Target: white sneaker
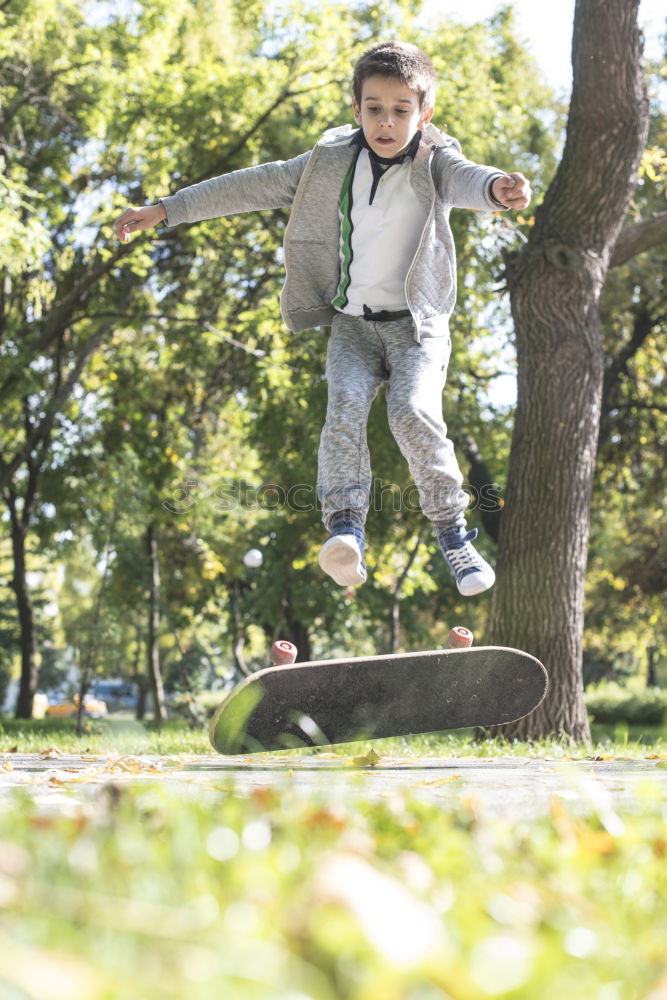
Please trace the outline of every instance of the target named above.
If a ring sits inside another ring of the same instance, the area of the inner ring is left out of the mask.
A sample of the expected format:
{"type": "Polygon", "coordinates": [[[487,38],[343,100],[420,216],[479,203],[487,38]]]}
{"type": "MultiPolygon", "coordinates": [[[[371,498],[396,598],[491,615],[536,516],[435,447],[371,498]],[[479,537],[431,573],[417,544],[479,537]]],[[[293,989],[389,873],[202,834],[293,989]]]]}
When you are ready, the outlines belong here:
{"type": "Polygon", "coordinates": [[[444,557],[455,579],[459,592],[464,596],[474,596],[484,592],[492,587],[495,581],[495,574],[493,569],[476,550],[472,544],[478,533],[476,528],[467,533],[464,526],[456,526],[441,533],[438,538],[444,557]]]}
{"type": "Polygon", "coordinates": [[[323,544],[319,554],[318,561],[321,568],[326,573],[339,585],[345,587],[358,586],[366,582],[367,575],[364,560],[364,533],[362,529],[351,525],[342,525],[335,528],[331,535],[323,544]]]}

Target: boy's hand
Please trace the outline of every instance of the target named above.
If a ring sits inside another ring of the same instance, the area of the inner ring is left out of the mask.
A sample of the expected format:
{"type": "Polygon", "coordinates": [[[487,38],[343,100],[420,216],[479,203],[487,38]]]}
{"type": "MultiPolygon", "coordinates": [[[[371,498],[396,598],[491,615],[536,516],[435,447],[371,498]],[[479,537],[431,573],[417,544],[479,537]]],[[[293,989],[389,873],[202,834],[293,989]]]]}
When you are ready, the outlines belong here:
{"type": "Polygon", "coordinates": [[[142,230],[150,229],[166,219],[166,210],[161,203],[140,208],[128,208],[113,224],[113,228],[119,239],[123,242],[129,242],[132,233],[142,230]]]}
{"type": "Polygon", "coordinates": [[[491,193],[495,199],[507,208],[521,210],[526,208],[530,201],[531,191],[529,182],[521,173],[515,172],[495,179],[491,187],[491,193]]]}

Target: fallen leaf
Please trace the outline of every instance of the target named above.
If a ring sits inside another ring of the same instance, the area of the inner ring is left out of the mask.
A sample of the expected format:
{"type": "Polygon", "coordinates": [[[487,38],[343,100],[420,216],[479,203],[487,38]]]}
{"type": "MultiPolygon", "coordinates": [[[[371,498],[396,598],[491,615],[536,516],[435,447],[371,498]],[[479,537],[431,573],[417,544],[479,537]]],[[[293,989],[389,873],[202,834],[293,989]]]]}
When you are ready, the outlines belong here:
{"type": "Polygon", "coordinates": [[[185,762],[181,760],[177,761],[169,760],[165,760],[160,762],[160,769],[163,771],[172,771],[183,770],[185,766],[185,762]]]}
{"type": "Polygon", "coordinates": [[[14,770],[12,763],[8,761],[4,761],[0,766],[0,770],[4,771],[5,772],[10,772],[14,770]]]}
{"type": "Polygon", "coordinates": [[[61,751],[53,747],[49,747],[39,752],[39,759],[55,759],[60,757],[63,755],[61,751]]]}
{"type": "Polygon", "coordinates": [[[367,754],[351,758],[350,762],[352,766],[359,766],[361,767],[366,766],[375,767],[382,758],[375,752],[373,748],[369,748],[367,754]]]}
{"type": "Polygon", "coordinates": [[[258,806],[265,811],[275,807],[278,801],[278,796],[275,790],[268,786],[258,786],[250,791],[249,796],[252,801],[258,806]]]}
{"type": "Polygon", "coordinates": [[[321,828],[333,827],[335,829],[342,830],[346,827],[348,822],[346,814],[331,808],[324,807],[314,809],[304,817],[304,821],[308,827],[321,828]]]}
{"type": "Polygon", "coordinates": [[[31,826],[37,829],[44,830],[51,829],[56,826],[57,821],[56,817],[53,815],[40,814],[33,817],[29,820],[31,826]]]}
{"type": "Polygon", "coordinates": [[[126,755],[114,760],[110,759],[107,762],[104,769],[104,773],[125,773],[133,775],[144,774],[162,774],[163,772],[161,767],[155,765],[148,761],[143,761],[139,758],[130,755],[126,755]]]}
{"type": "Polygon", "coordinates": [[[664,857],[667,852],[667,841],[661,838],[657,838],[653,843],[654,853],[659,857],[664,857]]]}
{"type": "Polygon", "coordinates": [[[573,818],[556,796],[551,796],[549,803],[550,813],[558,836],[567,843],[576,843],[576,837],[577,827],[573,818]]]}
{"type": "Polygon", "coordinates": [[[614,837],[608,833],[603,831],[595,831],[578,828],[576,831],[576,838],[579,847],[597,854],[602,854],[606,855],[614,853],[616,849],[616,843],[614,837]]]}
{"type": "Polygon", "coordinates": [[[417,787],[436,787],[460,780],[462,779],[461,774],[454,775],[433,780],[419,782],[417,787]]]}

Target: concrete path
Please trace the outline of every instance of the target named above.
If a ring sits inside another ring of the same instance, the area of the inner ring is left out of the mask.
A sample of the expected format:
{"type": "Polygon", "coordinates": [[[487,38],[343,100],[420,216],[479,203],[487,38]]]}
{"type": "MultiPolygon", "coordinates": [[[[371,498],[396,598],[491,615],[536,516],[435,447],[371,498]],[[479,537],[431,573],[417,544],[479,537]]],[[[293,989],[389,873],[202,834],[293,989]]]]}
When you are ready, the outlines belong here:
{"type": "Polygon", "coordinates": [[[221,757],[216,755],[138,756],[95,754],[74,755],[0,754],[0,804],[14,788],[27,790],[42,809],[60,811],[92,798],[102,785],[158,783],[174,793],[200,796],[228,794],[246,795],[259,788],[290,790],[317,800],[353,802],[357,799],[378,799],[405,792],[442,802],[444,807],[472,797],[477,807],[493,814],[532,818],[548,813],[554,798],[568,801],[571,811],[600,814],[603,822],[616,811],[640,809],[644,794],[667,800],[667,758],[654,756],[639,760],[588,758],[583,760],[511,758],[413,758],[379,757],[371,751],[367,757],[348,757],[324,752],[307,756],[268,754],[255,756],[221,757]]]}

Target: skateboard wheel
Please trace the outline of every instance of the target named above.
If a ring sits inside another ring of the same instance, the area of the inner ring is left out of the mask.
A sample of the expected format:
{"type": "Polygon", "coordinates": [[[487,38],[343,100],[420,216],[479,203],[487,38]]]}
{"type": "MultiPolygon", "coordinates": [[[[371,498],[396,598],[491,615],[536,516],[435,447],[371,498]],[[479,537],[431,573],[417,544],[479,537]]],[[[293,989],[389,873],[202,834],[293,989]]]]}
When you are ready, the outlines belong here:
{"type": "Polygon", "coordinates": [[[294,663],[297,655],[297,647],[289,641],[281,640],[274,642],[271,648],[271,661],[274,666],[290,664],[294,663]]]}
{"type": "Polygon", "coordinates": [[[454,649],[467,648],[471,646],[473,641],[473,633],[468,629],[462,626],[452,627],[449,633],[448,640],[449,647],[454,649]]]}

